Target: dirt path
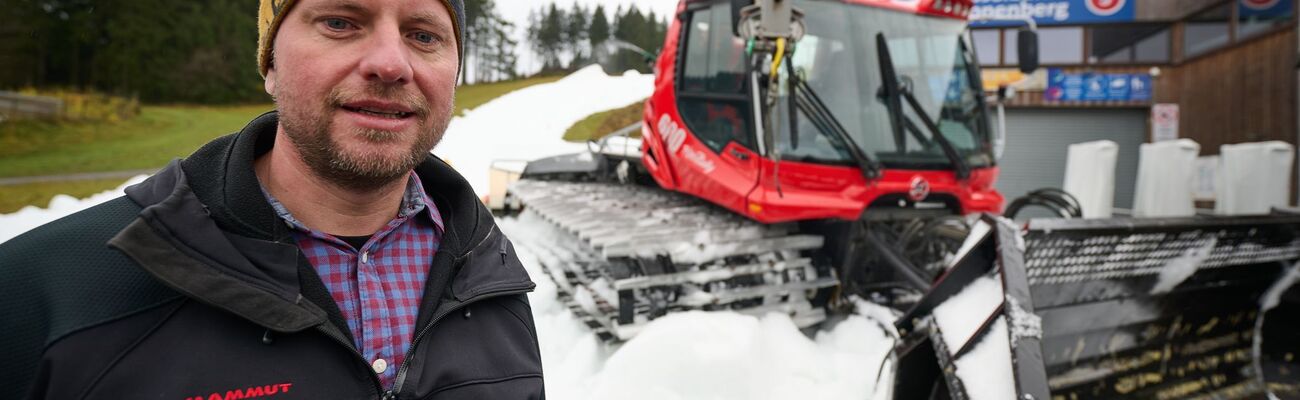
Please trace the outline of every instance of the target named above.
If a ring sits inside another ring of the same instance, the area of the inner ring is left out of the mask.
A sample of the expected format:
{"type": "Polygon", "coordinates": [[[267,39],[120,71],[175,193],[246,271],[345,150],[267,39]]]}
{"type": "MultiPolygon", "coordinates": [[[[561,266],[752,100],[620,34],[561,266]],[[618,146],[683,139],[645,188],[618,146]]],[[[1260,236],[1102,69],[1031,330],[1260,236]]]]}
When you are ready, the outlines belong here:
{"type": "Polygon", "coordinates": [[[140,175],[147,175],[155,173],[158,169],[144,169],[140,170],[114,171],[105,172],[83,173],[52,175],[19,177],[0,178],[0,186],[8,186],[44,182],[74,181],[104,179],[121,178],[125,179],[140,175]]]}

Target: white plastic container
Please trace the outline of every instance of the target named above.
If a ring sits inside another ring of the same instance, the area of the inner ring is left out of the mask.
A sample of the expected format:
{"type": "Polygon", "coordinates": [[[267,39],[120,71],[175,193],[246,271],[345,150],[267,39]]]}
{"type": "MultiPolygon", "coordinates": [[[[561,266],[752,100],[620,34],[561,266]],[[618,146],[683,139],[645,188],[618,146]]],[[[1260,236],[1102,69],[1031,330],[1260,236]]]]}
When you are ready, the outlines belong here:
{"type": "Polygon", "coordinates": [[[1215,213],[1226,215],[1239,215],[1266,214],[1274,207],[1285,207],[1289,205],[1290,181],[1292,167],[1295,156],[1295,148],[1291,144],[1279,141],[1235,144],[1221,146],[1218,180],[1216,184],[1216,198],[1215,213]]]}
{"type": "Polygon", "coordinates": [[[1141,145],[1133,211],[1133,217],[1183,217],[1195,215],[1194,190],[1195,164],[1201,146],[1190,139],[1179,139],[1141,145]]]}
{"type": "Polygon", "coordinates": [[[1112,216],[1115,185],[1115,172],[1119,147],[1116,142],[1107,140],[1070,144],[1068,151],[1066,170],[1062,189],[1074,196],[1080,203],[1085,218],[1108,218],[1112,216]]]}

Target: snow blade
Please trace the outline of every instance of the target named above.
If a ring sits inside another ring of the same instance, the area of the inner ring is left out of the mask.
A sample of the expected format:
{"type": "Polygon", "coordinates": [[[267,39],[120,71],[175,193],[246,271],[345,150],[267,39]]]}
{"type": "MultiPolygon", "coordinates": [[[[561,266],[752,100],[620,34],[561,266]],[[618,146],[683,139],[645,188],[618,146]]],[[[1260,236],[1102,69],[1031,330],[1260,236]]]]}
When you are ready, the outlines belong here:
{"type": "Polygon", "coordinates": [[[1023,231],[1006,220],[986,215],[976,227],[948,273],[896,324],[901,336],[893,398],[1012,399],[1217,399],[1300,398],[1300,308],[1300,216],[1275,214],[1270,216],[1161,219],[1033,220],[1023,231]]]}

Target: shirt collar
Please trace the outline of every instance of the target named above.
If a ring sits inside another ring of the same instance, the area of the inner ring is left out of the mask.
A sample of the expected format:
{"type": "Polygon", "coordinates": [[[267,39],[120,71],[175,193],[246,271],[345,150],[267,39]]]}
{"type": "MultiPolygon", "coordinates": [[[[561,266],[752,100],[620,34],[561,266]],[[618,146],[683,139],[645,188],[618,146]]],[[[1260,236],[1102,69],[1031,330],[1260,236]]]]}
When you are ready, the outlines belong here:
{"type": "MultiPolygon", "coordinates": [[[[409,176],[396,219],[406,218],[426,210],[429,212],[425,214],[440,233],[444,231],[443,221],[436,205],[425,191],[422,182],[417,174],[413,170],[409,176]]],[[[262,193],[278,216],[295,229],[310,232],[309,228],[294,218],[287,208],[274,197],[265,187],[261,186],[262,193]]]]}

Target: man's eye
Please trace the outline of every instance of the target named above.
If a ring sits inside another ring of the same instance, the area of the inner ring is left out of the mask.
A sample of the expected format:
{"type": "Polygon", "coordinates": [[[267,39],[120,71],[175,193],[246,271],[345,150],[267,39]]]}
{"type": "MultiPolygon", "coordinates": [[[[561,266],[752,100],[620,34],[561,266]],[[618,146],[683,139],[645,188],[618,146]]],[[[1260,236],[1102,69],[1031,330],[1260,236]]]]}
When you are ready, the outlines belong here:
{"type": "Polygon", "coordinates": [[[325,24],[331,29],[338,30],[343,30],[348,28],[352,25],[345,20],[337,18],[330,18],[325,20],[325,24]]]}
{"type": "Polygon", "coordinates": [[[437,38],[433,35],[429,33],[425,32],[418,32],[413,34],[413,38],[418,41],[426,44],[433,43],[437,38]]]}

